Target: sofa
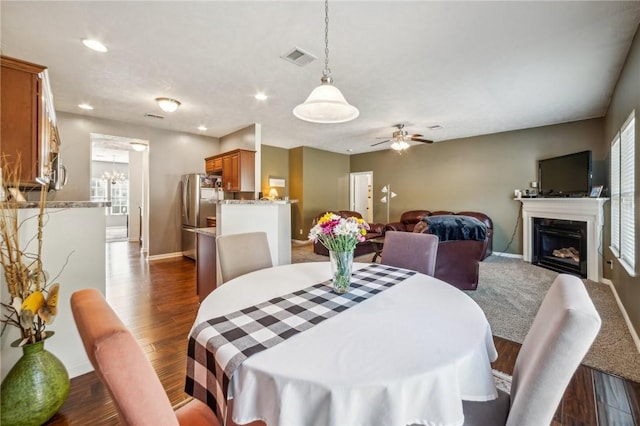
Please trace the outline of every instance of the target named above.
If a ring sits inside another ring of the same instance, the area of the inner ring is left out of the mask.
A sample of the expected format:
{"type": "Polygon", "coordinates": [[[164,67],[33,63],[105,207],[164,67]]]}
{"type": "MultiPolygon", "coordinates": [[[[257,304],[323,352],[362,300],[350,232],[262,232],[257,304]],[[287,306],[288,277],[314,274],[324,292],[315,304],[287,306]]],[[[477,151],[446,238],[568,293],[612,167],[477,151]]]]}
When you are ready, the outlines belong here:
{"type": "Polygon", "coordinates": [[[424,226],[415,227],[421,222],[426,222],[427,218],[442,216],[455,215],[472,219],[475,224],[478,220],[486,229],[483,240],[472,239],[452,239],[439,242],[436,262],[435,277],[451,284],[463,290],[475,290],[478,284],[479,272],[479,262],[492,254],[493,225],[492,221],[485,213],[466,211],[456,213],[449,211],[412,210],[403,213],[399,222],[390,223],[385,226],[385,232],[389,230],[409,232],[432,232],[424,226]]]}
{"type": "MultiPolygon", "coordinates": [[[[374,252],[376,247],[370,240],[376,238],[384,236],[385,229],[385,225],[381,223],[368,223],[370,229],[365,236],[365,241],[358,243],[354,252],[354,256],[358,256],[374,252]]],[[[327,211],[336,214],[344,218],[353,217],[362,219],[362,215],[358,212],[354,211],[341,210],[339,211],[327,211]]],[[[327,248],[323,246],[319,241],[314,244],[314,253],[322,255],[329,256],[329,252],[327,248]]],[[[327,212],[326,211],[319,214],[315,220],[314,224],[327,212]]]]}

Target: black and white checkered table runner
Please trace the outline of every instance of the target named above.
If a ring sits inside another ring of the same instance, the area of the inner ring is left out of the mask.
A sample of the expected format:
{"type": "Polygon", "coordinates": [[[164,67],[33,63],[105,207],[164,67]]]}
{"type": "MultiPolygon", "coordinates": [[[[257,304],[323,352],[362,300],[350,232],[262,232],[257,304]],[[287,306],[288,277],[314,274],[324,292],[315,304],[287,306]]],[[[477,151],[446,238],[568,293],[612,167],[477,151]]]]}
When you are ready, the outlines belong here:
{"type": "Polygon", "coordinates": [[[198,325],[190,335],[188,345],[186,392],[209,405],[221,421],[226,414],[227,392],[229,381],[235,370],[249,356],[273,346],[302,331],[306,330],[323,321],[385,290],[415,274],[416,272],[378,264],[371,264],[353,273],[350,292],[343,294],[333,294],[331,280],[316,284],[312,286],[227,315],[212,319],[198,325]],[[206,375],[206,382],[202,381],[206,375]]]}

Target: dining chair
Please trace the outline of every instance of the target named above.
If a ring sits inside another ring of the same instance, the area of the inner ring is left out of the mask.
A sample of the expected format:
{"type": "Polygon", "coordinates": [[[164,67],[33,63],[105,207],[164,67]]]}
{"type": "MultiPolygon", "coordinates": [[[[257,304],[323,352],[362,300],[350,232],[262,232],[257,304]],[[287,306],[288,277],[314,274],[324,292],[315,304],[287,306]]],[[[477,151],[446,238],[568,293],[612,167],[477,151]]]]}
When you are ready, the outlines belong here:
{"type": "Polygon", "coordinates": [[[439,238],[432,234],[419,233],[395,231],[387,231],[385,234],[381,264],[413,270],[430,276],[434,276],[435,270],[439,238]]]}
{"type": "Polygon", "coordinates": [[[531,327],[525,338],[515,363],[510,395],[498,389],[499,399],[486,402],[475,402],[463,401],[465,419],[464,426],[488,425],[535,426],[550,424],[569,382],[592,344],[600,328],[601,320],[583,283],[578,277],[566,274],[559,274],[544,298],[531,327]]]}
{"type": "Polygon", "coordinates": [[[132,334],[109,305],[99,290],[92,288],[75,291],[71,296],[71,307],[75,322],[87,354],[98,376],[105,385],[112,397],[122,424],[135,426],[180,425],[200,426],[209,425],[220,425],[213,411],[206,404],[194,399],[182,405],[174,411],[159,379],[144,352],[132,334]]]}
{"type": "Polygon", "coordinates": [[[236,277],[255,271],[271,267],[273,266],[266,232],[248,232],[250,233],[231,234],[218,236],[216,240],[219,264],[223,283],[228,281],[236,277]]]}

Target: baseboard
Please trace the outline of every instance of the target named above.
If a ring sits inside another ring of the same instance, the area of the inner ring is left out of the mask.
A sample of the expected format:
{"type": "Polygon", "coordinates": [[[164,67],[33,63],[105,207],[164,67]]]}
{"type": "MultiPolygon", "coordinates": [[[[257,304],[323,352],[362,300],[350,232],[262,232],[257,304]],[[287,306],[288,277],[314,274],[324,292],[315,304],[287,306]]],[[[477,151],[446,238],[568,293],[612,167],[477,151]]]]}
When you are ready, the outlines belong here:
{"type": "Polygon", "coordinates": [[[148,261],[152,261],[166,259],[172,258],[179,257],[183,256],[182,252],[176,252],[172,253],[169,253],[163,254],[146,256],[148,261]]]}
{"type": "Polygon", "coordinates": [[[523,255],[519,254],[508,253],[504,252],[495,252],[495,251],[491,254],[500,257],[504,257],[518,259],[523,259],[523,255]]]}
{"type": "Polygon", "coordinates": [[[72,365],[65,365],[66,368],[71,379],[78,376],[85,374],[94,370],[94,368],[88,360],[85,362],[83,362],[72,365]]]}
{"type": "Polygon", "coordinates": [[[621,313],[623,317],[638,351],[640,354],[640,339],[632,323],[631,322],[626,310],[619,297],[615,287],[610,279],[603,278],[601,282],[605,284],[610,286],[617,304],[621,313]]]}

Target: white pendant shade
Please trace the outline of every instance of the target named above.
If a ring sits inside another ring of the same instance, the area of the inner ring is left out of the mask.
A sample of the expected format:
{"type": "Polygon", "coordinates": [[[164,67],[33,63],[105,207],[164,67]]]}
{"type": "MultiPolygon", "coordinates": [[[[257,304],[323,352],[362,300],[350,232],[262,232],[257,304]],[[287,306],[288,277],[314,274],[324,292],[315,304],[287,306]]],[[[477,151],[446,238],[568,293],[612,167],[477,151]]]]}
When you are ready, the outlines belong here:
{"type": "Polygon", "coordinates": [[[293,111],[294,116],[302,120],[315,123],[341,123],[351,121],[359,116],[359,110],[348,103],[340,91],[333,85],[328,83],[324,83],[314,89],[304,103],[295,107],[293,111]]]}

